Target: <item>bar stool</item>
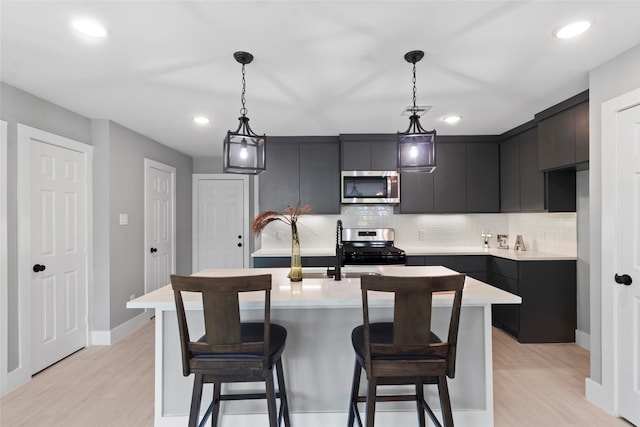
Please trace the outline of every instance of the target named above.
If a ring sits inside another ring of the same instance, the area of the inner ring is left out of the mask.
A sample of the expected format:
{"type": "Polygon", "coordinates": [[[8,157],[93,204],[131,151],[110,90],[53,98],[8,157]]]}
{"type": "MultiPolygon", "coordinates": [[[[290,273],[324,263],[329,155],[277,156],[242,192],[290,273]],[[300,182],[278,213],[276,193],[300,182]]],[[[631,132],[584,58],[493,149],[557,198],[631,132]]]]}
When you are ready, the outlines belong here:
{"type": "Polygon", "coordinates": [[[174,292],[180,337],[184,377],[195,373],[188,427],[204,426],[208,418],[212,417],[212,426],[217,426],[221,400],[267,399],[269,427],[280,426],[283,419],[286,427],[291,427],[281,357],[285,347],[287,332],[284,327],[270,322],[270,303],[271,275],[224,277],[200,277],[171,275],[171,281],[174,292]],[[182,292],[198,292],[202,297],[205,335],[197,341],[191,341],[189,333],[182,292]],[[264,321],[260,323],[240,322],[239,292],[264,291],[264,321]],[[265,393],[245,393],[221,394],[222,383],[265,381],[265,393]],[[203,387],[205,383],[213,383],[213,399],[202,419],[198,423],[203,387]],[[279,393],[275,392],[273,373],[275,364],[279,393]],[[276,398],[280,399],[279,412],[276,406],[276,398]]]}
{"type": "Polygon", "coordinates": [[[425,427],[425,411],[436,426],[442,426],[424,398],[423,385],[437,383],[444,427],[453,427],[453,419],[446,377],[454,378],[458,327],[462,296],[465,278],[464,273],[445,276],[417,277],[361,276],[361,283],[364,323],[352,330],[352,342],[356,357],[349,408],[348,427],[352,427],[355,419],[363,426],[357,404],[366,401],[366,427],[373,427],[376,402],[401,401],[416,401],[419,425],[425,427]],[[431,331],[432,293],[453,291],[453,300],[447,340],[443,341],[431,331]],[[369,291],[389,292],[394,294],[394,322],[370,323],[368,296],[369,291]],[[377,395],[377,385],[415,385],[415,394],[377,395]],[[368,383],[366,396],[359,396],[361,370],[366,372],[368,383]]]}

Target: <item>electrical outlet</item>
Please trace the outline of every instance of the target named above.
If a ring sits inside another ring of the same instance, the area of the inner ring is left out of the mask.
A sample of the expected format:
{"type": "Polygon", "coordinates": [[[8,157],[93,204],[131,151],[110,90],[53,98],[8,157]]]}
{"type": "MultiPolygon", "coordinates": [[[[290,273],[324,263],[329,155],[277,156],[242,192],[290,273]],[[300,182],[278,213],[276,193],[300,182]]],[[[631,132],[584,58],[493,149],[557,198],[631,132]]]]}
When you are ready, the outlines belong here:
{"type": "Polygon", "coordinates": [[[135,299],[136,297],[136,295],[135,294],[131,294],[130,297],[129,301],[130,299],[130,301],[135,299]]]}
{"type": "Polygon", "coordinates": [[[427,230],[425,229],[420,229],[419,232],[419,240],[426,240],[427,238],[427,230]]]}

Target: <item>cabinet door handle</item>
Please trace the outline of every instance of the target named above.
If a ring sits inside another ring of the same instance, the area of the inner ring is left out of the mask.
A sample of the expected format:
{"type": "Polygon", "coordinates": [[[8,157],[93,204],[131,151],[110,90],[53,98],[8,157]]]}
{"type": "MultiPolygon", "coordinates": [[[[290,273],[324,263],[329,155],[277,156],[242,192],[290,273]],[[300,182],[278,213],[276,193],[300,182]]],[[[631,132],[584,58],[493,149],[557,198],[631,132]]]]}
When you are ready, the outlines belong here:
{"type": "Polygon", "coordinates": [[[618,284],[622,284],[626,286],[630,286],[632,283],[632,279],[629,275],[625,274],[621,275],[615,274],[614,279],[618,284]]]}

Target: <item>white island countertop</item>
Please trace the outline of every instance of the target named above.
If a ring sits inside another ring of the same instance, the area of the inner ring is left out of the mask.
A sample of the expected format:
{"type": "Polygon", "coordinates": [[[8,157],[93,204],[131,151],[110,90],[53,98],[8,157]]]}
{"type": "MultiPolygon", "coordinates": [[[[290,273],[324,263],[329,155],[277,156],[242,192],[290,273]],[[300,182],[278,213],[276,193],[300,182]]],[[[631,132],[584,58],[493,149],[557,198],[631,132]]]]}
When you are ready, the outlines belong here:
{"type": "MultiPolygon", "coordinates": [[[[397,245],[404,250],[407,256],[444,256],[467,255],[489,255],[516,261],[543,261],[566,260],[576,260],[576,255],[551,253],[547,252],[531,251],[516,251],[512,249],[487,248],[477,247],[418,247],[397,245]]],[[[290,256],[290,248],[269,248],[267,249],[259,249],[251,254],[252,257],[286,257],[290,256]]],[[[335,248],[305,248],[303,244],[301,249],[302,255],[307,257],[320,256],[335,256],[335,248]]]]}
{"type": "MultiPolygon", "coordinates": [[[[205,269],[193,275],[198,276],[213,276],[222,277],[226,276],[272,274],[271,306],[275,308],[352,308],[361,307],[362,303],[359,277],[343,278],[339,281],[321,276],[327,268],[303,268],[303,275],[307,274],[314,277],[305,278],[300,282],[291,282],[287,276],[289,268],[219,269],[205,269]]],[[[520,297],[494,287],[467,276],[463,296],[463,306],[494,304],[517,304],[522,302],[520,297]]],[[[453,274],[456,272],[441,266],[399,266],[348,266],[343,268],[341,272],[353,275],[360,273],[376,273],[387,276],[421,276],[453,274]]],[[[127,308],[153,308],[167,310],[175,309],[173,292],[170,284],[133,300],[127,303],[127,308]]],[[[263,303],[262,295],[247,293],[242,296],[241,303],[243,309],[261,308],[263,303]]],[[[193,298],[185,296],[186,309],[202,309],[200,297],[193,293],[193,298]]],[[[434,297],[434,305],[446,306],[451,304],[451,295],[439,295],[434,297]]],[[[391,304],[390,295],[381,294],[373,299],[377,305],[385,306],[391,304]]]]}

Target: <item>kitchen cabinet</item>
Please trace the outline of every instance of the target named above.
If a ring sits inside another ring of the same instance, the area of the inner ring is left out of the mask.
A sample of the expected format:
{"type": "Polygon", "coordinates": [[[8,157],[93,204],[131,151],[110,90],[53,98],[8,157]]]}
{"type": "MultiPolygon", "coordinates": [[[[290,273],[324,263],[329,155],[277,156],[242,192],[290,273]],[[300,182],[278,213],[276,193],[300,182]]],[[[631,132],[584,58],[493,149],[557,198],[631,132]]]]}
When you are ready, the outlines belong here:
{"type": "Polygon", "coordinates": [[[487,264],[488,256],[484,255],[435,255],[419,256],[414,255],[406,257],[406,265],[411,266],[443,266],[467,275],[483,282],[487,282],[487,264]]]}
{"type": "Polygon", "coordinates": [[[538,166],[537,129],[534,127],[509,137],[500,143],[500,200],[501,212],[538,212],[545,210],[545,184],[544,173],[539,171],[538,166]]]}
{"type": "Polygon", "coordinates": [[[466,212],[473,213],[498,212],[500,200],[499,185],[499,147],[498,143],[470,142],[466,144],[466,212]]]}
{"type": "Polygon", "coordinates": [[[396,134],[342,134],[340,137],[342,170],[397,170],[397,145],[396,134]]]}
{"type": "Polygon", "coordinates": [[[267,169],[259,177],[259,211],[272,210],[280,212],[288,205],[295,206],[298,202],[310,205],[316,214],[340,214],[340,181],[339,158],[339,143],[337,137],[269,137],[267,144],[267,169]]]}
{"type": "MultiPolygon", "coordinates": [[[[253,268],[267,268],[290,267],[290,257],[276,256],[272,257],[257,257],[253,258],[253,268]]],[[[331,256],[303,256],[301,258],[303,267],[335,267],[335,257],[331,256]]]]}
{"type": "Polygon", "coordinates": [[[403,173],[401,177],[401,202],[398,209],[398,213],[448,213],[499,212],[499,147],[497,142],[483,140],[474,142],[471,137],[440,137],[436,145],[437,166],[433,174],[421,173],[403,173]]]}
{"type": "Polygon", "coordinates": [[[503,329],[523,343],[558,342],[574,342],[576,325],[576,262],[571,260],[535,261],[515,261],[494,256],[490,258],[488,271],[489,275],[488,283],[522,297],[522,305],[493,305],[493,324],[503,329]]]}
{"type": "Polygon", "coordinates": [[[458,213],[466,211],[466,197],[467,191],[466,166],[467,162],[466,155],[466,144],[459,142],[436,142],[436,169],[434,172],[434,211],[438,213],[458,213]]]}
{"type": "Polygon", "coordinates": [[[589,126],[588,92],[584,92],[568,100],[540,113],[536,114],[536,120],[538,124],[539,158],[539,169],[543,171],[576,166],[588,162],[589,126]]]}

